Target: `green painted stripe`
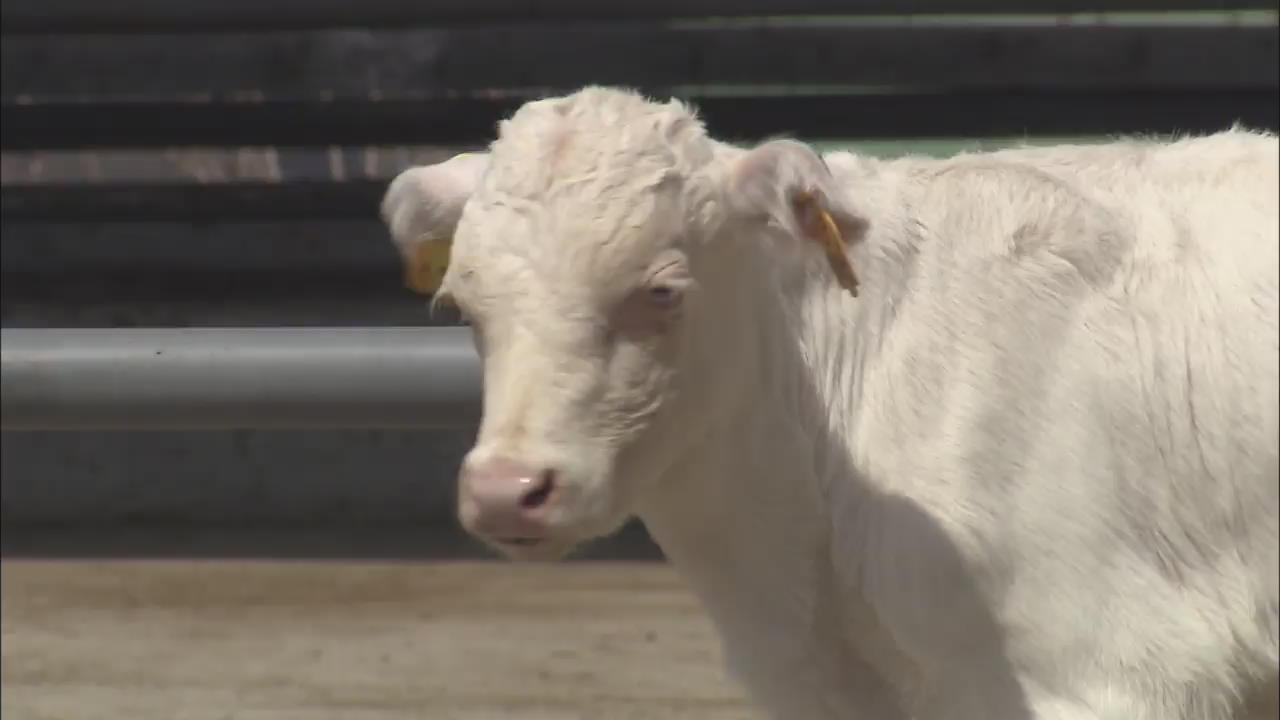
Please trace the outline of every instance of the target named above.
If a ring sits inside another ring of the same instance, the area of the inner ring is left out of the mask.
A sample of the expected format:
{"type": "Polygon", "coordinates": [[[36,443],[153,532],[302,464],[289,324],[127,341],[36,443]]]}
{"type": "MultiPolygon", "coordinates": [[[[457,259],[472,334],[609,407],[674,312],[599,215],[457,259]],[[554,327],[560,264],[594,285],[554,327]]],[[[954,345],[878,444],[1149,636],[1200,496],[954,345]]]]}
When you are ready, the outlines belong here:
{"type": "Polygon", "coordinates": [[[1094,135],[1082,136],[1035,136],[1013,137],[947,138],[932,138],[873,140],[851,138],[827,139],[808,142],[821,152],[847,150],[877,157],[895,157],[912,154],[939,157],[947,157],[963,152],[989,151],[1012,147],[1064,144],[1097,144],[1112,141],[1113,137],[1094,135]]]}

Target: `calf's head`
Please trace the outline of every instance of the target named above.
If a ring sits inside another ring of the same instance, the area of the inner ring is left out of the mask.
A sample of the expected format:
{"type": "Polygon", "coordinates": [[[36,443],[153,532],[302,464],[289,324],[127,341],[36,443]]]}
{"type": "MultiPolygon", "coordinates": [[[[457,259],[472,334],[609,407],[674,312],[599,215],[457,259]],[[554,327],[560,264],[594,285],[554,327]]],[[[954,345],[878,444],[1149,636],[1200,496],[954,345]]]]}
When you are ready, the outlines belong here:
{"type": "MultiPolygon", "coordinates": [[[[450,262],[434,302],[453,304],[469,322],[484,369],[483,418],[475,444],[464,460],[459,479],[459,514],[465,528],[514,559],[556,559],[584,540],[617,530],[676,458],[692,446],[734,393],[750,393],[736,373],[751,360],[734,354],[746,350],[753,317],[743,304],[771,289],[758,270],[789,262],[785,244],[816,231],[797,198],[816,198],[840,220],[842,210],[830,195],[831,179],[818,156],[802,144],[779,140],[747,151],[713,141],[690,111],[678,103],[656,104],[628,92],[591,88],[567,97],[529,103],[503,124],[489,151],[407,170],[391,183],[381,211],[401,252],[410,259],[421,241],[452,236],[450,262]]],[[[801,254],[822,257],[812,246],[801,254]]]]}

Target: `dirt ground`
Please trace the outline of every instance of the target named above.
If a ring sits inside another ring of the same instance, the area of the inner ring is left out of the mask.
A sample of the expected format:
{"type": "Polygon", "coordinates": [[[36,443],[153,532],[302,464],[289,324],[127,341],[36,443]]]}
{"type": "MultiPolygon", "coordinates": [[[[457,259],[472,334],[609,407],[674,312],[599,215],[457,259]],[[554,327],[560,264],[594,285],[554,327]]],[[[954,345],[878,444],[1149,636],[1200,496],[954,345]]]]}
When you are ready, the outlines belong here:
{"type": "Polygon", "coordinates": [[[666,564],[642,562],[519,566],[494,561],[379,564],[346,562],[140,561],[5,561],[0,566],[2,577],[2,712],[5,720],[484,720],[668,719],[757,720],[722,671],[717,644],[703,614],[666,564]]]}

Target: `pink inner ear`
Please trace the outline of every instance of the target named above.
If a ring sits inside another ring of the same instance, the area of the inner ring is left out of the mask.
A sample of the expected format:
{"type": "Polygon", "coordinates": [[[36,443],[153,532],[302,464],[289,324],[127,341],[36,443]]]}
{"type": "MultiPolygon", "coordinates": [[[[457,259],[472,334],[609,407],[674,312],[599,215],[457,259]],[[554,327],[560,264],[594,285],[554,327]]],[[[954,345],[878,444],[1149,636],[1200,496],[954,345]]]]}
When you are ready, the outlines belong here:
{"type": "Polygon", "coordinates": [[[731,181],[734,194],[742,203],[762,209],[761,204],[768,203],[771,197],[776,197],[779,183],[778,165],[783,156],[776,148],[766,144],[745,152],[733,167],[731,181]]]}
{"type": "Polygon", "coordinates": [[[434,190],[443,196],[460,205],[475,191],[481,176],[487,168],[489,160],[489,153],[463,153],[452,158],[437,166],[439,173],[435,178],[434,190]]]}
{"type": "Polygon", "coordinates": [[[746,152],[740,159],[734,169],[735,181],[739,185],[756,182],[769,182],[772,178],[772,170],[778,159],[777,154],[770,148],[761,146],[746,152]]]}
{"type": "Polygon", "coordinates": [[[821,157],[808,146],[800,142],[791,140],[773,140],[746,151],[734,163],[730,180],[733,191],[733,203],[744,212],[750,214],[762,213],[776,217],[793,212],[787,202],[796,190],[816,187],[828,173],[821,157]]]}
{"type": "Polygon", "coordinates": [[[808,239],[815,240],[821,239],[825,230],[822,220],[818,213],[821,201],[817,197],[814,191],[808,190],[795,193],[790,197],[791,209],[798,228],[808,239]]]}

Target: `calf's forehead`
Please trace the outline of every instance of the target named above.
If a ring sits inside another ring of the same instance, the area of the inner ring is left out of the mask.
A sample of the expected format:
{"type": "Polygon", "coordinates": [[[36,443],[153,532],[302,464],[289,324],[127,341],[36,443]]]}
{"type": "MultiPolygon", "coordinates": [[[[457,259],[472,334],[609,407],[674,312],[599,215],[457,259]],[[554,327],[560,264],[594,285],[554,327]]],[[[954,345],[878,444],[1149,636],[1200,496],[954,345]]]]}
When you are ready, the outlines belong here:
{"type": "Polygon", "coordinates": [[[463,215],[455,236],[454,262],[470,276],[482,276],[482,280],[509,284],[525,282],[610,286],[634,281],[665,250],[682,243],[678,198],[660,188],[642,187],[631,189],[614,188],[585,187],[553,197],[530,201],[491,192],[474,195],[463,215]]]}
{"type": "Polygon", "coordinates": [[[488,167],[468,202],[455,236],[456,258],[474,273],[497,274],[519,270],[518,275],[554,283],[627,283],[664,250],[685,240],[683,231],[685,185],[693,169],[710,157],[710,142],[692,114],[678,103],[654,104],[632,93],[588,88],[568,98],[531,102],[500,125],[499,136],[491,146],[488,167]]]}

